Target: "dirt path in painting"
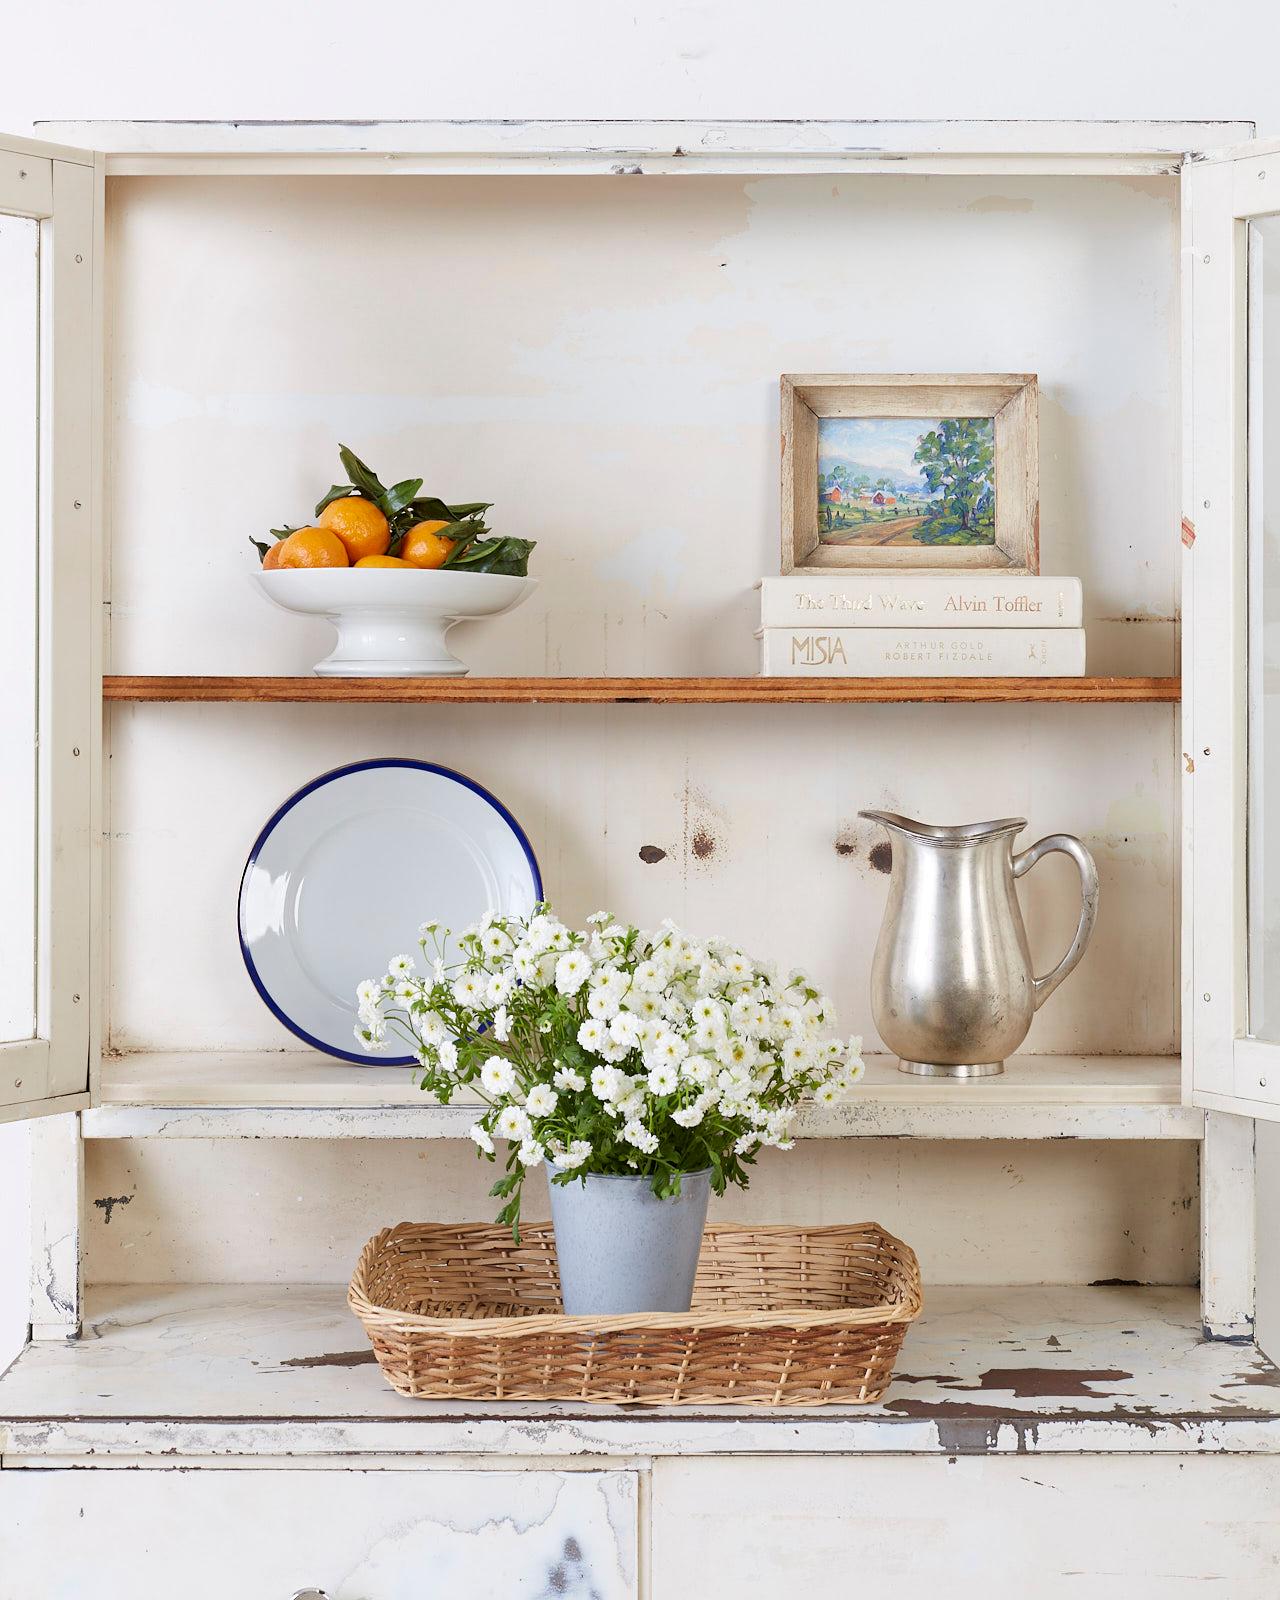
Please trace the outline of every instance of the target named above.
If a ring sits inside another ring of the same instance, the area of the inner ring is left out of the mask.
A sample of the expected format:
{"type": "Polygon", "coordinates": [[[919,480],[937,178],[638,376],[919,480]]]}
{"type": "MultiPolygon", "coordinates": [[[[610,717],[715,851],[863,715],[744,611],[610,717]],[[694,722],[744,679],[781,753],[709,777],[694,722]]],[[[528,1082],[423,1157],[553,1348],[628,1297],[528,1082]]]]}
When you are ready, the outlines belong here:
{"type": "MultiPolygon", "coordinates": [[[[842,537],[838,534],[822,541],[828,543],[838,543],[843,545],[876,546],[888,545],[898,542],[901,536],[908,534],[925,520],[923,516],[914,516],[877,524],[871,527],[854,531],[846,530],[848,537],[842,537]]],[[[912,543],[911,539],[902,539],[903,543],[912,543]]]]}

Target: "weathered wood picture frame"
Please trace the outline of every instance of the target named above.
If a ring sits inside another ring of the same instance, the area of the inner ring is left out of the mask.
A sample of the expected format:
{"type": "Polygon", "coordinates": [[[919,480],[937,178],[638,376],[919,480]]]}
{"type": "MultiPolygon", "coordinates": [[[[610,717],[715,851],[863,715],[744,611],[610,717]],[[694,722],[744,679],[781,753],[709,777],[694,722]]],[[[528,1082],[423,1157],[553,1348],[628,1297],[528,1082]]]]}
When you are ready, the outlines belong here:
{"type": "Polygon", "coordinates": [[[1038,429],[1038,387],[1036,374],[784,374],[781,381],[782,479],[781,573],[814,572],[836,569],[995,570],[1011,575],[1039,572],[1038,429]],[[994,447],[992,536],[984,543],[844,543],[823,541],[819,489],[819,440],[821,420],[827,418],[896,419],[991,419],[994,447]]]}

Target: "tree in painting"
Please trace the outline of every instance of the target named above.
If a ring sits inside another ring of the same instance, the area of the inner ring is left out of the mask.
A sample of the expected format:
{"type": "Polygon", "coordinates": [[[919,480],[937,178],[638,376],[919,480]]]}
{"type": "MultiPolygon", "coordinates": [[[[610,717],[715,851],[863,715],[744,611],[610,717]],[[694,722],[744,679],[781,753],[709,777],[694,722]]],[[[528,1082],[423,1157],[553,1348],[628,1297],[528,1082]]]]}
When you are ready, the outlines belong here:
{"type": "Polygon", "coordinates": [[[956,545],[990,543],[994,535],[993,428],[990,418],[947,418],[920,438],[914,457],[931,495],[937,495],[937,510],[927,518],[915,537],[926,543],[956,545]]]}

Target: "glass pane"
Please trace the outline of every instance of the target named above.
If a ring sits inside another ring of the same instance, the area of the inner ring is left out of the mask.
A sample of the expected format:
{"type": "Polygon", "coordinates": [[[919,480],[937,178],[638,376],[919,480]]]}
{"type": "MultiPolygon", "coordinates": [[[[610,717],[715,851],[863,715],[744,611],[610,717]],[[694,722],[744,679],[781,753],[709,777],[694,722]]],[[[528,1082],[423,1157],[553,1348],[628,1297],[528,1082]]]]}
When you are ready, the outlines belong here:
{"type": "Polygon", "coordinates": [[[39,224],[31,219],[0,216],[0,474],[4,512],[0,532],[4,579],[0,587],[0,838],[0,1041],[34,1037],[36,1026],[36,797],[39,300],[39,224]]]}
{"type": "Polygon", "coordinates": [[[1249,826],[1248,841],[1250,1034],[1280,1043],[1280,216],[1267,216],[1249,225],[1249,449],[1248,472],[1249,559],[1249,826]]]}

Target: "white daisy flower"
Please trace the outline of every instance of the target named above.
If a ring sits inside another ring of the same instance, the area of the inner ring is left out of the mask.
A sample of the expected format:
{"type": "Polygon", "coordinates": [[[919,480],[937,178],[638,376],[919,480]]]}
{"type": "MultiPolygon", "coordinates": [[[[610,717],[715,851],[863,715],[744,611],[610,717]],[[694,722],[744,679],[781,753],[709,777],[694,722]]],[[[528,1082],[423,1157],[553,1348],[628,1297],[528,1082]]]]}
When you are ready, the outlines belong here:
{"type": "Polygon", "coordinates": [[[373,979],[363,980],[357,987],[356,994],[358,1005],[363,1008],[376,1006],[381,996],[381,985],[373,979]]]}
{"type": "Polygon", "coordinates": [[[482,1086],[489,1095],[507,1094],[515,1087],[516,1077],[515,1066],[508,1060],[495,1054],[489,1057],[481,1067],[480,1078],[482,1086]]]}
{"type": "Polygon", "coordinates": [[[744,1134],[735,1141],[734,1148],[735,1153],[741,1155],[754,1151],[761,1142],[758,1134],[754,1132],[749,1132],[744,1134]]]}
{"type": "Polygon", "coordinates": [[[440,925],[438,921],[428,921],[420,924],[418,931],[420,938],[424,941],[431,938],[439,931],[440,925]]]}
{"type": "Polygon", "coordinates": [[[501,927],[491,926],[481,935],[481,947],[489,957],[502,956],[512,948],[512,942],[510,937],[501,927]]]}
{"type": "Polygon", "coordinates": [[[577,1034],[577,1042],[588,1050],[596,1053],[607,1038],[606,1025],[600,1020],[593,1018],[589,1018],[580,1025],[577,1034]]]}
{"type": "Polygon", "coordinates": [[[590,1081],[592,1091],[601,1101],[611,1101],[618,1092],[618,1081],[620,1076],[614,1067],[607,1065],[600,1065],[592,1069],[590,1081]]]}
{"type": "Polygon", "coordinates": [[[505,1043],[509,1041],[511,1024],[509,1013],[504,1005],[495,1012],[493,1023],[493,1031],[496,1041],[505,1043]]]}
{"type": "Polygon", "coordinates": [[[527,982],[535,977],[537,970],[537,955],[528,944],[522,943],[515,948],[511,957],[511,965],[517,976],[522,980],[527,982]]]}
{"type": "Polygon", "coordinates": [[[674,1110],[671,1114],[673,1120],[680,1126],[687,1128],[692,1128],[701,1124],[705,1114],[703,1106],[696,1099],[691,1105],[674,1110]]]}
{"type": "Polygon", "coordinates": [[[650,1154],[658,1148],[659,1140],[638,1119],[632,1118],[625,1123],[622,1130],[622,1138],[645,1154],[650,1154]]]}
{"type": "Polygon", "coordinates": [[[555,981],[557,990],[562,994],[569,996],[576,994],[590,975],[591,967],[589,959],[582,950],[570,949],[557,960],[555,968],[555,981]]]}
{"type": "Polygon", "coordinates": [[[545,1149],[540,1143],[532,1139],[527,1139],[521,1143],[517,1152],[519,1161],[522,1166],[528,1169],[541,1165],[545,1158],[545,1149]]]}
{"type": "Polygon", "coordinates": [[[463,1007],[471,1007],[481,1005],[484,999],[485,986],[481,976],[475,973],[465,972],[455,981],[452,991],[455,999],[463,1007]]]}
{"type": "Polygon", "coordinates": [[[456,1069],[458,1060],[456,1044],[451,1038],[447,1038],[435,1046],[438,1064],[444,1070],[452,1072],[456,1069]]]}
{"type": "Polygon", "coordinates": [[[667,980],[667,973],[657,961],[649,959],[640,963],[635,970],[633,981],[635,987],[647,993],[656,993],[664,987],[667,980]]]}
{"type": "Polygon", "coordinates": [[[564,1065],[557,1067],[553,1075],[553,1083],[558,1090],[565,1091],[582,1092],[586,1086],[586,1080],[580,1073],[564,1065]]]}
{"type": "Polygon", "coordinates": [[[388,978],[393,979],[408,976],[415,971],[415,961],[413,956],[409,954],[402,954],[392,958],[388,965],[388,978]]]}
{"type": "Polygon", "coordinates": [[[659,1096],[665,1096],[675,1091],[679,1083],[679,1074],[674,1064],[663,1063],[651,1067],[648,1073],[647,1082],[650,1093],[659,1096]]]}
{"type": "Polygon", "coordinates": [[[396,1003],[406,1008],[412,1005],[418,996],[418,990],[414,982],[409,980],[404,980],[396,984],[392,992],[392,996],[396,1003]]]}
{"type": "Polygon", "coordinates": [[[512,976],[507,972],[496,972],[489,978],[486,990],[486,998],[490,1006],[498,1006],[504,1004],[510,997],[514,990],[515,985],[512,976]]]}
{"type": "Polygon", "coordinates": [[[819,1104],[829,1106],[839,1102],[839,1090],[834,1080],[816,1089],[814,1096],[815,1101],[819,1104]]]}
{"type": "Polygon", "coordinates": [[[587,923],[594,926],[601,925],[607,925],[611,920],[611,914],[606,911],[602,910],[590,914],[586,919],[587,923]]]}
{"type": "Polygon", "coordinates": [[[631,1009],[618,1012],[609,1022],[609,1036],[618,1045],[628,1049],[637,1047],[640,1042],[644,1029],[643,1021],[631,1009]]]}
{"type": "Polygon", "coordinates": [[[582,1166],[592,1155],[592,1146],[590,1141],[583,1139],[571,1141],[567,1147],[556,1145],[550,1147],[551,1156],[556,1165],[565,1170],[574,1170],[582,1166]]]}
{"type": "Polygon", "coordinates": [[[469,1130],[469,1136],[484,1154],[493,1155],[496,1150],[492,1139],[488,1132],[479,1124],[473,1124],[469,1130]]]}
{"type": "Polygon", "coordinates": [[[612,991],[601,987],[593,987],[588,995],[587,1006],[589,1015],[598,1020],[606,1021],[614,1017],[619,1009],[619,999],[612,991]]]}
{"type": "Polygon", "coordinates": [[[379,1023],[363,1026],[356,1026],[353,1031],[355,1037],[366,1051],[372,1053],[381,1048],[385,1038],[385,1026],[379,1023]]]}
{"type": "Polygon", "coordinates": [[[716,1064],[705,1055],[691,1053],[681,1064],[681,1075],[687,1080],[697,1085],[706,1085],[716,1072],[716,1064]]]}
{"type": "Polygon", "coordinates": [[[554,1089],[545,1084],[536,1084],[531,1088],[526,1097],[525,1106],[531,1117],[544,1117],[553,1114],[558,1102],[558,1096],[554,1089]]]}
{"type": "Polygon", "coordinates": [[[497,1133],[506,1139],[517,1142],[524,1142],[530,1136],[530,1125],[528,1115],[521,1107],[508,1105],[498,1114],[494,1126],[497,1133]]]}

